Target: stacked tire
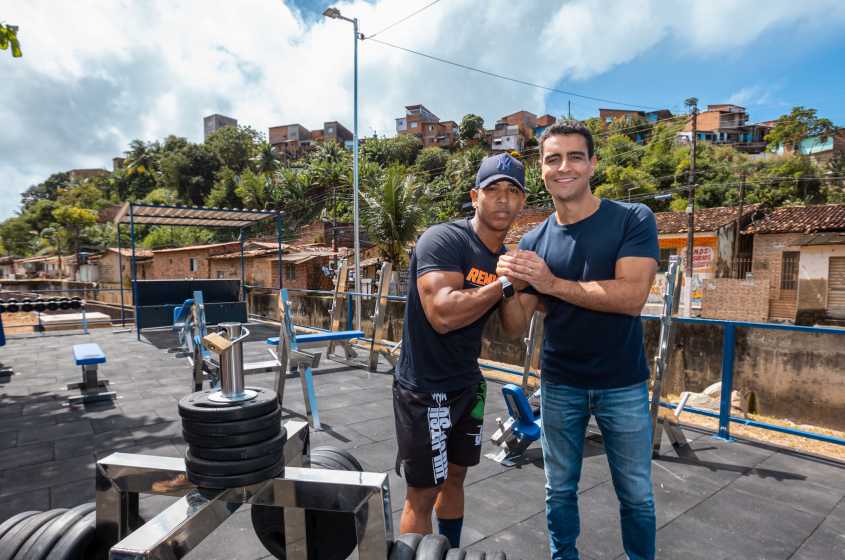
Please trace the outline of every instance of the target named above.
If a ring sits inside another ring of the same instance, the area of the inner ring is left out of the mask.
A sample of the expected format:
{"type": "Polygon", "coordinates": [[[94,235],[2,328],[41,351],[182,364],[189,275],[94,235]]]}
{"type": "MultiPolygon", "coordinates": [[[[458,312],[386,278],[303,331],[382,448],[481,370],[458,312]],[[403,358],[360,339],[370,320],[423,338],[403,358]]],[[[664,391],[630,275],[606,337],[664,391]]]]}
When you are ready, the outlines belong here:
{"type": "MultiPolygon", "coordinates": [[[[317,510],[305,510],[305,527],[307,540],[314,548],[314,557],[323,560],[344,560],[350,556],[357,545],[354,513],[317,510]]],[[[284,515],[284,508],[272,506],[251,505],[251,517],[254,530],[260,541],[273,556],[280,559],[286,559],[286,545],[284,515]]],[[[304,466],[316,469],[356,471],[363,472],[361,464],[348,451],[332,446],[313,447],[304,466]]],[[[367,515],[368,511],[362,510],[361,515],[367,515]]]]}
{"type": "Polygon", "coordinates": [[[220,389],[211,389],[190,394],[180,399],[178,407],[182,422],[183,438],[188,445],[185,461],[187,478],[191,483],[204,488],[223,489],[250,485],[278,476],[284,469],[284,444],[286,440],[286,430],[281,424],[281,410],[276,392],[267,389],[249,388],[258,394],[252,399],[236,402],[220,403],[209,397],[220,389]]]}
{"type": "Polygon", "coordinates": [[[500,550],[491,552],[475,549],[464,550],[459,548],[451,549],[448,539],[444,535],[434,534],[423,536],[413,533],[406,533],[397,538],[390,549],[389,560],[507,560],[504,552],[500,550]]]}
{"type": "Polygon", "coordinates": [[[69,509],[55,509],[44,512],[34,511],[27,511],[14,516],[0,524],[0,560],[83,560],[92,557],[97,545],[95,538],[96,521],[95,504],[92,502],[69,509]]]}

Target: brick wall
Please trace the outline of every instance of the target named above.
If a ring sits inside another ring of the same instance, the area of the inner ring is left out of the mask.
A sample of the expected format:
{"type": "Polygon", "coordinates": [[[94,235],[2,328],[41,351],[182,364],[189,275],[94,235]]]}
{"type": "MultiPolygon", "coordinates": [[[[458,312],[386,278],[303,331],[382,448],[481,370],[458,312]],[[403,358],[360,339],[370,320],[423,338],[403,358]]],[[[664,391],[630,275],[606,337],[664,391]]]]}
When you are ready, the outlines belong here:
{"type": "Polygon", "coordinates": [[[753,249],[753,257],[752,270],[754,274],[754,280],[767,280],[771,286],[770,299],[777,299],[780,295],[780,282],[782,263],[782,252],[787,251],[799,251],[800,247],[790,247],[791,243],[803,234],[797,233],[786,233],[782,234],[754,234],[753,249]]]}
{"type": "Polygon", "coordinates": [[[753,282],[735,279],[713,278],[703,280],[701,318],[754,322],[766,322],[768,318],[770,284],[769,280],[761,280],[756,278],[753,282]]]}
{"type": "MultiPolygon", "coordinates": [[[[283,262],[283,272],[285,275],[283,282],[283,288],[290,289],[329,290],[333,289],[333,281],[331,277],[324,274],[322,270],[323,266],[331,267],[331,259],[328,257],[320,256],[296,265],[287,262],[283,262]],[[294,267],[295,280],[288,280],[288,267],[294,267]]],[[[270,286],[278,287],[279,279],[278,259],[265,261],[269,264],[270,286]]]]}

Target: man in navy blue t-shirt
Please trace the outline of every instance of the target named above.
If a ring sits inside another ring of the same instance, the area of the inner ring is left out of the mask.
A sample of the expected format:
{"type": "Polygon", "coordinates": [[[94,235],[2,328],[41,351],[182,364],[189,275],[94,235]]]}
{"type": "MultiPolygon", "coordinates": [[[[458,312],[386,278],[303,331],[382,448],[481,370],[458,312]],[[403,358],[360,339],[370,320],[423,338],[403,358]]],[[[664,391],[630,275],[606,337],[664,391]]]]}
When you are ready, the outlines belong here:
{"type": "Polygon", "coordinates": [[[503,316],[504,329],[513,339],[524,331],[535,309],[546,310],[541,376],[542,446],[547,480],[546,511],[553,559],[579,558],[575,542],[580,531],[577,496],[588,419],[593,415],[602,433],[604,445],[620,507],[623,546],[630,559],[654,559],[656,526],[651,481],[651,430],[647,382],[650,376],[644,348],[640,313],[646,302],[660,258],[655,217],[646,206],[595,198],[588,183],[597,162],[591,132],[579,121],[563,121],[550,126],[539,139],[543,180],[555,206],[555,213],[523,238],[517,251],[501,256],[496,272],[512,280],[525,313],[503,316]]]}
{"type": "Polygon", "coordinates": [[[431,227],[420,237],[411,259],[409,288],[404,319],[402,351],[395,373],[393,400],[398,448],[396,470],[402,467],[408,488],[400,525],[401,533],[432,533],[431,513],[435,511],[440,533],[448,538],[453,548],[459,548],[464,508],[463,486],[468,467],[479,464],[486,388],[478,363],[482,345],[481,335],[489,316],[498,308],[502,317],[506,314],[523,315],[511,282],[495,273],[499,256],[505,252],[504,239],[524,203],[524,166],[506,153],[485,159],[480,166],[471,195],[476,212],[473,218],[431,227]]]}

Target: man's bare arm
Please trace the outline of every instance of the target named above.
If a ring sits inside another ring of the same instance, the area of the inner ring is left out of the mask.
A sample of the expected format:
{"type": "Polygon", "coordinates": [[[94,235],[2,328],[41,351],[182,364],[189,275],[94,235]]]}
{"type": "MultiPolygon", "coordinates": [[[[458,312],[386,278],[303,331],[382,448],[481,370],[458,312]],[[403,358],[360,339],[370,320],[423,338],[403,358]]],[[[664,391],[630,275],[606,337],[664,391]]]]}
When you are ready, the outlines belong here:
{"type": "Polygon", "coordinates": [[[623,257],[616,262],[614,279],[588,282],[577,282],[558,278],[552,274],[543,260],[533,252],[525,251],[518,251],[500,259],[501,270],[509,276],[528,282],[538,291],[585,308],[599,311],[638,316],[646,302],[657,270],[657,260],[647,257],[623,257]]]}
{"type": "Polygon", "coordinates": [[[497,281],[480,288],[463,289],[464,278],[461,272],[432,271],[418,278],[417,283],[423,309],[429,322],[438,333],[444,334],[468,325],[484,315],[495,303],[502,299],[502,285],[497,281]]]}

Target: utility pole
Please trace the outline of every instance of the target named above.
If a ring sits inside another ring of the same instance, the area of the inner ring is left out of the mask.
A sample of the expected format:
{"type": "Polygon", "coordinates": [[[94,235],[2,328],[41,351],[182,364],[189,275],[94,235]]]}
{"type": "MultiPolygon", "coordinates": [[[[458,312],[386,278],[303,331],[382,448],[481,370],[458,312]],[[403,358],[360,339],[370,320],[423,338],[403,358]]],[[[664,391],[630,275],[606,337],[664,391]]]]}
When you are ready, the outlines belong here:
{"type": "Polygon", "coordinates": [[[743,171],[740,179],[739,202],[737,218],[737,224],[734,242],[733,261],[733,278],[739,278],[739,264],[738,260],[741,225],[745,194],[746,173],[743,171]]]}
{"type": "Polygon", "coordinates": [[[332,231],[332,250],[334,254],[334,258],[333,267],[336,271],[337,267],[337,253],[338,249],[337,244],[337,229],[336,212],[337,208],[336,191],[336,186],[332,186],[333,200],[333,208],[332,231]]]}
{"type": "Polygon", "coordinates": [[[692,135],[690,159],[690,171],[688,179],[688,205],[686,211],[688,214],[688,225],[687,248],[684,279],[684,317],[688,318],[692,316],[692,290],[694,250],[694,214],[695,192],[695,177],[697,130],[697,98],[691,98],[684,103],[692,107],[692,135]]]}

